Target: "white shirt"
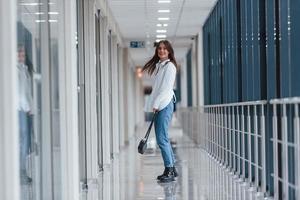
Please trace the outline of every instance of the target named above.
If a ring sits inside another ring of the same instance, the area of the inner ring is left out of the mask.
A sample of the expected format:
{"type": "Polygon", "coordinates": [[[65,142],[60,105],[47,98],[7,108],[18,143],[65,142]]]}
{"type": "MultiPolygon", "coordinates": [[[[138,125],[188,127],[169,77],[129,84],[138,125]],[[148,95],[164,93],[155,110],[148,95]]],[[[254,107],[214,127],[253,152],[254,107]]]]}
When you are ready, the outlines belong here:
{"type": "Polygon", "coordinates": [[[28,67],[24,64],[18,64],[18,96],[19,101],[18,104],[18,110],[25,111],[23,112],[27,112],[31,111],[32,103],[32,96],[31,83],[31,79],[30,75],[28,71],[28,67]]]}
{"type": "Polygon", "coordinates": [[[154,76],[152,91],[150,95],[147,100],[144,110],[146,111],[144,112],[152,112],[154,108],[160,110],[164,109],[170,102],[175,95],[173,89],[175,81],[176,75],[176,67],[169,59],[162,62],[160,62],[156,64],[156,68],[153,73],[152,76],[154,76]]]}

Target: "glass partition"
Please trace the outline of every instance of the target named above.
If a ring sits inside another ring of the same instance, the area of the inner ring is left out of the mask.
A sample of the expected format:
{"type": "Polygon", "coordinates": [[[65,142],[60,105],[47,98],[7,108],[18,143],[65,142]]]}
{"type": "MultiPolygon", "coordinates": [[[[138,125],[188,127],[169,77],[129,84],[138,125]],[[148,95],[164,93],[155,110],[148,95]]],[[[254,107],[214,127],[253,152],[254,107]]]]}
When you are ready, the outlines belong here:
{"type": "Polygon", "coordinates": [[[21,199],[38,199],[40,196],[40,184],[41,180],[40,171],[40,149],[41,143],[40,139],[41,131],[41,77],[41,33],[42,11],[42,1],[36,1],[33,3],[25,3],[21,0],[19,0],[17,7],[17,56],[18,91],[18,107],[20,154],[20,173],[21,195],[21,199]]]}
{"type": "Polygon", "coordinates": [[[63,21],[60,14],[63,10],[63,1],[53,0],[37,0],[31,1],[17,0],[17,66],[18,82],[17,86],[18,98],[18,110],[20,145],[20,170],[21,200],[29,199],[32,200],[61,199],[61,159],[60,128],[59,77],[59,70],[64,60],[62,56],[63,42],[58,41],[63,38],[63,32],[60,31],[63,21]]]}

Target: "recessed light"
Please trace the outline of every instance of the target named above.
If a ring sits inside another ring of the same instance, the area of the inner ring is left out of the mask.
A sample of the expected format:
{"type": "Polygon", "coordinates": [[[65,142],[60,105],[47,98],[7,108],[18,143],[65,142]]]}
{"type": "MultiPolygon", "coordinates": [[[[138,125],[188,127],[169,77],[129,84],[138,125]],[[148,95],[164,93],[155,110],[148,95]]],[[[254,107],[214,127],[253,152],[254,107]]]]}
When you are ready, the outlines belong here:
{"type": "Polygon", "coordinates": [[[48,14],[53,15],[58,15],[60,13],[56,12],[48,12],[48,14]]]}
{"type": "Polygon", "coordinates": [[[167,24],[163,24],[164,27],[167,27],[169,25],[167,24]]]}
{"type": "Polygon", "coordinates": [[[36,23],[41,23],[46,22],[46,20],[35,20],[36,23]]]}
{"type": "Polygon", "coordinates": [[[44,5],[41,3],[20,3],[20,5],[25,6],[33,6],[44,5]]]}
{"type": "Polygon", "coordinates": [[[170,19],[167,17],[161,17],[157,19],[161,21],[166,21],[170,19]]]}
{"type": "Polygon", "coordinates": [[[169,13],[171,11],[169,10],[158,10],[159,13],[169,13]]]}
{"type": "Polygon", "coordinates": [[[155,26],[160,27],[162,26],[162,24],[158,24],[155,26]]]}
{"type": "Polygon", "coordinates": [[[156,38],[166,38],[166,35],[156,35],[156,38]]]}
{"type": "Polygon", "coordinates": [[[168,31],[166,30],[156,30],[157,33],[166,33],[168,31]]]}
{"type": "Polygon", "coordinates": [[[171,3],[171,1],[169,0],[158,0],[158,3],[171,3]]]}

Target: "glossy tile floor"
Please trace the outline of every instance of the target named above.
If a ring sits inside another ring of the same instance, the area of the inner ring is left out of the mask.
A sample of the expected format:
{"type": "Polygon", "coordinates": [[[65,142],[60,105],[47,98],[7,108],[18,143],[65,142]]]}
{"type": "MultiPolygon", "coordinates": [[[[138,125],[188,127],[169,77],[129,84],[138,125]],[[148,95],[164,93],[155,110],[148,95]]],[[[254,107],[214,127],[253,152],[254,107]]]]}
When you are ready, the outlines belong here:
{"type": "Polygon", "coordinates": [[[188,138],[182,134],[182,129],[178,126],[172,126],[170,129],[170,136],[173,142],[173,148],[176,155],[176,164],[179,174],[179,176],[175,182],[161,184],[157,182],[156,177],[162,173],[164,168],[160,152],[155,143],[154,132],[151,133],[150,140],[150,147],[144,155],[137,154],[137,145],[140,139],[148,128],[146,126],[139,129],[136,138],[130,141],[128,146],[120,151],[121,152],[113,161],[111,166],[104,169],[94,187],[90,186],[88,192],[81,192],[81,200],[160,200],[164,199],[169,200],[203,200],[207,199],[208,189],[207,179],[208,173],[208,166],[207,155],[188,138]]]}

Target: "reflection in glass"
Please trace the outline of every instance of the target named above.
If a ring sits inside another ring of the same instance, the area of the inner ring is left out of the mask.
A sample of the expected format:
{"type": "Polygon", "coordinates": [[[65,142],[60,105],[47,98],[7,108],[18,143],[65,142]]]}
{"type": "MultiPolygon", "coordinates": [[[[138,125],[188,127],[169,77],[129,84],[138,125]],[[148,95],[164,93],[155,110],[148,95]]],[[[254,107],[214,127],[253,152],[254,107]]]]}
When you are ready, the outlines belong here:
{"type": "Polygon", "coordinates": [[[18,74],[18,105],[20,144],[20,168],[21,200],[61,199],[61,164],[60,127],[59,68],[64,58],[60,56],[63,48],[59,40],[63,38],[63,31],[59,31],[62,27],[59,20],[63,9],[64,1],[52,0],[33,0],[29,1],[19,0],[17,2],[17,66],[15,66],[18,74]]]}
{"type": "Polygon", "coordinates": [[[31,200],[39,199],[40,190],[39,189],[39,175],[40,171],[39,164],[39,159],[37,151],[37,147],[41,143],[38,141],[40,132],[38,128],[40,123],[39,111],[40,111],[37,101],[40,98],[38,94],[37,89],[40,84],[40,57],[41,59],[40,50],[40,23],[36,22],[40,20],[41,15],[36,13],[41,13],[41,6],[40,1],[36,1],[35,4],[27,4],[22,0],[18,0],[17,9],[17,66],[16,68],[18,76],[17,92],[18,94],[18,103],[17,107],[19,120],[20,164],[20,169],[21,199],[24,200],[30,199],[31,200]]]}
{"type": "Polygon", "coordinates": [[[18,49],[18,62],[17,66],[18,76],[18,112],[19,120],[20,154],[20,179],[22,184],[28,184],[32,182],[32,178],[29,177],[26,168],[26,160],[29,155],[30,151],[31,136],[32,122],[32,80],[31,71],[25,62],[26,58],[25,46],[23,44],[19,44],[18,49]]]}

